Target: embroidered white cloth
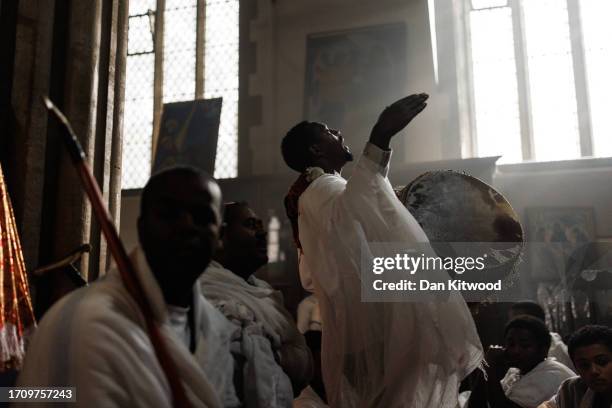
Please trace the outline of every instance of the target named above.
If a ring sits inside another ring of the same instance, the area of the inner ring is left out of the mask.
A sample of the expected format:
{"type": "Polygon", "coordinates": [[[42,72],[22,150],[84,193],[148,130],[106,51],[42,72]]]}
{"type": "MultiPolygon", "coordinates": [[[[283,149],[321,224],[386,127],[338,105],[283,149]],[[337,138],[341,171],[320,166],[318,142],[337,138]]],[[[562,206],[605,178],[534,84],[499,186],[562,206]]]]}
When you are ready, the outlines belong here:
{"type": "Polygon", "coordinates": [[[299,238],[304,252],[299,262],[302,282],[311,283],[320,305],[323,331],[322,348],[322,367],[329,405],[335,407],[456,407],[458,400],[458,386],[461,380],[478,366],[482,359],[482,348],[467,306],[459,294],[454,294],[448,302],[408,302],[366,303],[360,301],[361,288],[360,275],[361,248],[372,242],[427,243],[427,237],[416,221],[397,198],[386,176],[390,153],[368,143],[348,182],[338,175],[324,174],[312,182],[299,199],[299,238]]]}
{"type": "Polygon", "coordinates": [[[244,382],[248,389],[244,397],[245,406],[262,407],[291,406],[293,391],[291,383],[304,386],[309,381],[312,371],[311,355],[289,312],[284,307],[281,294],[265,282],[252,276],[247,281],[226,269],[214,260],[200,278],[201,288],[205,296],[230,320],[240,328],[240,333],[236,339],[240,344],[232,348],[246,359],[247,368],[244,372],[244,382]],[[281,360],[276,363],[275,358],[281,360]]]}
{"type": "MultiPolygon", "coordinates": [[[[28,348],[24,366],[18,379],[19,386],[71,386],[77,389],[76,403],[43,403],[37,406],[61,407],[172,407],[170,389],[146,332],[144,318],[133,299],[126,290],[117,271],[113,270],[88,287],[80,289],[66,296],[51,308],[43,318],[28,348]]],[[[161,291],[140,250],[134,250],[131,257],[147,297],[152,304],[155,320],[162,323],[161,331],[193,407],[237,406],[232,383],[233,361],[229,349],[230,323],[200,296],[194,298],[194,317],[198,333],[195,358],[175,334],[169,324],[166,305],[161,291]]],[[[195,284],[193,293],[200,293],[195,284]]]]}
{"type": "Polygon", "coordinates": [[[517,368],[510,368],[500,383],[507,398],[524,408],[536,408],[544,402],[549,400],[557,391],[562,383],[567,379],[575,376],[575,373],[567,367],[554,359],[547,358],[523,376],[517,368]]]}

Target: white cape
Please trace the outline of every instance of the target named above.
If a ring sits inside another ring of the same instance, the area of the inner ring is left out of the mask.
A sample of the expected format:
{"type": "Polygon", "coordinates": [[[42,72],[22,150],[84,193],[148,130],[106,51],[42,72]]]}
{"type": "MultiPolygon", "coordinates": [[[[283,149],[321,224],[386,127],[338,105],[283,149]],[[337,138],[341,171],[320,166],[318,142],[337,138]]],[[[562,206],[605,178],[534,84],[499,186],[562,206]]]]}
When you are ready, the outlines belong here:
{"type": "Polygon", "coordinates": [[[303,282],[311,279],[320,304],[323,330],[322,351],[322,369],[329,405],[335,407],[392,407],[435,408],[457,407],[459,382],[478,366],[482,359],[482,349],[471,314],[462,298],[454,296],[452,301],[419,303],[407,302],[372,303],[361,302],[360,260],[362,244],[366,249],[373,242],[428,243],[426,235],[416,221],[396,197],[386,176],[387,164],[379,165],[364,154],[357,164],[348,182],[338,175],[324,174],[313,181],[299,199],[299,236],[303,251],[300,263],[303,282]]]}
{"type": "MultiPolygon", "coordinates": [[[[172,407],[170,388],[157,359],[146,331],[144,318],[133,299],[127,292],[117,271],[113,270],[90,286],[71,293],[54,305],[44,316],[30,344],[18,382],[19,386],[65,386],[76,387],[76,403],[44,403],[36,406],[62,407],[172,407]]],[[[167,323],[166,305],[160,290],[140,251],[135,251],[131,257],[147,298],[152,304],[155,320],[162,322],[161,334],[176,365],[192,407],[222,407],[218,395],[226,396],[226,386],[234,387],[228,381],[227,374],[231,375],[233,368],[228,342],[224,342],[217,317],[230,324],[221,316],[208,317],[212,306],[197,302],[201,307],[195,310],[199,336],[205,332],[213,337],[199,338],[196,353],[200,364],[178,338],[167,323]],[[206,375],[199,364],[210,366],[210,376],[206,375]]]]}

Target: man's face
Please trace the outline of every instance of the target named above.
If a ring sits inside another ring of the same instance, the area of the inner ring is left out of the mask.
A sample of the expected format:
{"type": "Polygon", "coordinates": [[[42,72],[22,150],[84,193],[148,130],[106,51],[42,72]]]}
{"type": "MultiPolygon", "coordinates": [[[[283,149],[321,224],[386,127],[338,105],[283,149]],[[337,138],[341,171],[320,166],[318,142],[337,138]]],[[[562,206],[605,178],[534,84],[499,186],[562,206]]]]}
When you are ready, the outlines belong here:
{"type": "Polygon", "coordinates": [[[353,155],[348,146],[344,144],[344,139],[340,131],[335,129],[330,129],[324,124],[316,124],[319,129],[319,134],[316,139],[314,144],[317,146],[322,156],[332,163],[337,164],[340,168],[348,162],[353,160],[353,155]]]}
{"type": "Polygon", "coordinates": [[[520,328],[511,328],[506,335],[505,340],[505,355],[509,365],[520,369],[523,374],[531,370],[545,358],[547,354],[547,350],[543,350],[541,345],[539,345],[534,335],[529,330],[520,328]]]}
{"type": "Polygon", "coordinates": [[[229,224],[225,228],[222,240],[224,250],[228,256],[243,264],[245,269],[255,272],[260,267],[264,265],[268,262],[267,248],[267,235],[262,221],[248,206],[238,204],[235,208],[231,208],[232,214],[229,224]]]}
{"type": "Polygon", "coordinates": [[[192,284],[206,268],[217,246],[220,223],[221,192],[217,184],[213,181],[203,179],[194,175],[169,175],[158,183],[151,192],[146,213],[141,215],[138,222],[140,241],[152,270],[161,284],[192,284]]]}
{"type": "Polygon", "coordinates": [[[577,348],[574,353],[573,360],[575,366],[578,373],[591,389],[600,393],[612,393],[612,351],[602,344],[595,344],[577,348]]]}

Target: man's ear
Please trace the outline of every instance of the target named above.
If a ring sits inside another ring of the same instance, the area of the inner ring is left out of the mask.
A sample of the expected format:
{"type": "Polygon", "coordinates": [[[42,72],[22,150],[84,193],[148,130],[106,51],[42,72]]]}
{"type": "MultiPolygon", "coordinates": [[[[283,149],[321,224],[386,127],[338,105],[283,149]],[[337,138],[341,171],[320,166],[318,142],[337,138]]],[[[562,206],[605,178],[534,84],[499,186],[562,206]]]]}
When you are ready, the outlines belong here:
{"type": "Polygon", "coordinates": [[[308,152],[312,158],[319,158],[322,154],[322,152],[319,145],[317,144],[313,144],[308,148],[308,152]]]}

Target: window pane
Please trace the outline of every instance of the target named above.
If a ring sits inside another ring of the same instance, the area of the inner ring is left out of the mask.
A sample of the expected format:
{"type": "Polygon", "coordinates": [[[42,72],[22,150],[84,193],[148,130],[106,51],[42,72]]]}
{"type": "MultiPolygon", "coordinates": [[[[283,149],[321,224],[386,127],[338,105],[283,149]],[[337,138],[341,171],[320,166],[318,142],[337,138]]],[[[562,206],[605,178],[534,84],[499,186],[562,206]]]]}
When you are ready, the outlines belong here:
{"type": "Polygon", "coordinates": [[[156,0],[129,0],[129,16],[145,14],[150,10],[156,10],[156,0]]]}
{"type": "MultiPolygon", "coordinates": [[[[147,15],[143,17],[129,17],[128,46],[130,53],[138,52],[143,54],[137,55],[128,55],[126,65],[126,81],[123,132],[122,163],[122,189],[141,188],[145,184],[150,174],[151,158],[151,145],[153,114],[153,100],[154,56],[152,46],[153,41],[147,15]]],[[[137,0],[130,0],[130,14],[145,14],[149,8],[154,9],[155,1],[137,0]]]]}
{"type": "Polygon", "coordinates": [[[534,150],[534,158],[538,161],[572,159],[580,157],[580,145],[571,46],[566,2],[557,0],[522,1],[524,15],[529,77],[529,86],[532,115],[534,150]]]}
{"type": "Polygon", "coordinates": [[[612,15],[612,2],[608,0],[581,0],[580,5],[586,62],[586,69],[592,124],[594,151],[595,156],[612,156],[612,119],[610,115],[610,105],[609,100],[612,93],[612,25],[609,20],[612,15]]]}
{"type": "Polygon", "coordinates": [[[268,224],[267,230],[268,232],[268,237],[267,250],[269,262],[270,263],[278,262],[280,257],[280,247],[279,240],[280,230],[281,224],[277,216],[272,215],[268,224]]]}
{"type": "Polygon", "coordinates": [[[221,178],[237,177],[238,141],[238,98],[239,28],[239,0],[206,0],[206,13],[204,93],[206,98],[223,97],[223,102],[215,167],[215,178],[221,178]]]}
{"type": "Polygon", "coordinates": [[[153,20],[153,16],[146,15],[129,17],[128,46],[128,55],[147,52],[149,53],[153,52],[153,28],[151,24],[153,20]]]}
{"type": "Polygon", "coordinates": [[[164,18],[164,65],[163,88],[163,103],[179,101],[193,100],[195,96],[195,62],[197,2],[196,0],[167,0],[164,18]]]}
{"type": "MultiPolygon", "coordinates": [[[[129,26],[124,127],[122,188],[141,188],[150,176],[153,109],[154,63],[152,25],[155,16],[142,15],[155,8],[156,0],[131,0],[129,26]]],[[[207,0],[206,22],[205,67],[204,78],[206,98],[223,97],[223,105],[215,170],[215,177],[233,177],[237,176],[238,83],[239,2],[235,0],[207,0]]],[[[163,102],[193,100],[195,96],[196,64],[195,60],[197,0],[167,0],[164,12],[164,43],[163,102]]]]}
{"type": "Polygon", "coordinates": [[[511,8],[500,8],[470,12],[471,43],[475,112],[478,156],[487,156],[502,155],[499,163],[517,162],[522,160],[519,110],[511,8]]]}

